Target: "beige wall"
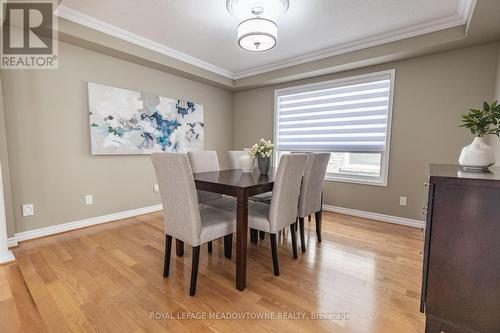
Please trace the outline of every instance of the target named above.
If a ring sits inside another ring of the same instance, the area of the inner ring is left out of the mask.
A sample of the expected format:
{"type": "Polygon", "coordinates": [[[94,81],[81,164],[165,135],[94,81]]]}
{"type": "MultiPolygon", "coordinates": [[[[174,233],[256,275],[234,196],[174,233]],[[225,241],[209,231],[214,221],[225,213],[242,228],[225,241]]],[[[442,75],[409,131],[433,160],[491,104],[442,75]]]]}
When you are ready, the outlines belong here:
{"type": "Polygon", "coordinates": [[[466,130],[459,128],[460,114],[465,113],[469,107],[481,105],[483,100],[492,98],[495,84],[499,49],[499,44],[489,44],[481,46],[422,57],[317,78],[234,93],[234,118],[233,149],[248,147],[261,137],[273,139],[274,89],[388,69],[396,69],[390,162],[388,187],[383,187],[333,182],[326,182],[324,203],[337,206],[415,219],[423,219],[421,211],[426,199],[426,189],[423,184],[427,181],[428,163],[456,163],[461,148],[473,138],[466,130]],[[408,196],[408,203],[406,207],[399,206],[399,196],[408,196]]]}
{"type": "MultiPolygon", "coordinates": [[[[490,144],[494,147],[496,155],[496,161],[498,162],[495,164],[500,166],[500,140],[498,137],[494,136],[490,136],[489,140],[490,144]]],[[[499,103],[500,101],[500,48],[499,50],[499,54],[497,66],[496,82],[495,97],[494,97],[499,103]]]]}
{"type": "MultiPolygon", "coordinates": [[[[155,180],[149,156],[91,156],[90,151],[86,81],[90,81],[182,99],[191,99],[204,105],[206,129],[205,133],[205,148],[222,152],[231,149],[232,131],[232,92],[175,76],[76,47],[61,43],[59,47],[59,70],[6,70],[2,72],[3,93],[14,213],[17,232],[55,225],[91,217],[143,207],[159,203],[159,196],[151,191],[155,180]],[[34,203],[35,215],[31,217],[22,217],[21,208],[22,203],[34,203]],[[94,194],[94,205],[84,206],[85,194],[94,194]]],[[[220,154],[222,166],[226,166],[227,162],[224,155],[220,154]]],[[[4,153],[0,143],[0,156],[4,162],[4,153]]],[[[14,232],[10,226],[9,230],[10,236],[14,232]]]]}

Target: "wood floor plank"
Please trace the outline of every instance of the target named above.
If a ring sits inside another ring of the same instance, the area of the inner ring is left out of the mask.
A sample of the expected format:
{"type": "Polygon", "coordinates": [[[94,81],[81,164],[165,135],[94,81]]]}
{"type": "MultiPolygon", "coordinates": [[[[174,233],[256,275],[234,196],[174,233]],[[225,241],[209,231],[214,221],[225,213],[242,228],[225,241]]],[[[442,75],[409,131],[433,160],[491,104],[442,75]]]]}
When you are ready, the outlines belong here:
{"type": "Polygon", "coordinates": [[[105,332],[324,332],[395,333],[406,332],[423,333],[424,317],[419,312],[419,303],[423,237],[421,230],[332,213],[324,212],[322,242],[317,244],[314,219],[306,223],[306,251],[295,261],[291,254],[291,235],[288,230],[277,237],[281,276],[274,277],[268,236],[257,244],[249,244],[248,257],[247,289],[241,293],[234,288],[235,259],[227,260],[223,254],[223,240],[214,241],[212,255],[203,247],[200,258],[197,294],[194,298],[188,295],[192,249],[187,245],[184,257],[172,255],[170,277],[162,278],[164,242],[163,217],[161,213],[153,213],[22,243],[14,250],[22,276],[11,273],[10,278],[25,283],[34,301],[32,308],[35,317],[22,317],[16,311],[15,299],[23,295],[13,293],[0,266],[0,310],[4,309],[13,317],[3,330],[23,331],[22,323],[38,317],[41,327],[30,327],[30,332],[105,332]]]}
{"type": "Polygon", "coordinates": [[[28,290],[21,273],[17,265],[13,264],[5,267],[5,276],[10,286],[10,287],[17,311],[17,315],[23,332],[40,332],[42,333],[47,332],[45,325],[35,304],[28,290]]]}

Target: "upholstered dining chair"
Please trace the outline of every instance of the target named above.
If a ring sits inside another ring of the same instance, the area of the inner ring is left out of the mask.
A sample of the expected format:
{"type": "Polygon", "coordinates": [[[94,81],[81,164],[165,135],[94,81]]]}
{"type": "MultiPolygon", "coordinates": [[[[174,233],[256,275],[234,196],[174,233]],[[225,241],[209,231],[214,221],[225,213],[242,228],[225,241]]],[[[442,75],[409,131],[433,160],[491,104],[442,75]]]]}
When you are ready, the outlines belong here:
{"type": "Polygon", "coordinates": [[[242,150],[243,151],[228,151],[229,158],[230,162],[230,168],[233,169],[241,169],[240,164],[240,157],[245,154],[248,152],[246,152],[242,150]]]}
{"type": "Polygon", "coordinates": [[[270,240],[273,264],[274,275],[279,276],[279,266],[276,235],[281,230],[289,226],[291,227],[293,258],[297,259],[297,251],[296,234],[294,230],[301,184],[307,157],[305,154],[289,154],[281,157],[276,176],[270,205],[259,202],[253,202],[249,203],[248,212],[248,224],[249,228],[268,233],[270,234],[270,240]]]}
{"type": "MultiPolygon", "coordinates": [[[[193,151],[187,153],[193,173],[213,172],[220,171],[220,168],[216,151],[193,151]]],[[[205,191],[197,190],[198,202],[221,209],[230,210],[236,205],[236,199],[231,197],[226,197],[221,194],[205,191]]]]}
{"type": "Polygon", "coordinates": [[[179,153],[155,153],[151,156],[158,182],[163,205],[165,230],[166,237],[163,276],[167,278],[169,274],[172,237],[193,246],[190,292],[191,296],[195,295],[196,291],[199,257],[201,245],[219,238],[224,237],[225,257],[231,257],[231,244],[230,240],[235,230],[235,215],[227,211],[198,203],[194,180],[192,172],[187,155],[179,153]]]}
{"type": "Polygon", "coordinates": [[[330,158],[330,153],[308,153],[307,161],[303,177],[299,199],[298,212],[299,225],[301,241],[301,248],[302,252],[305,252],[305,245],[304,222],[305,217],[315,213],[316,231],[318,242],[321,242],[322,205],[323,185],[326,172],[330,158]]]}
{"type": "MultiPolygon", "coordinates": [[[[216,151],[193,151],[188,153],[188,157],[193,173],[211,172],[220,171],[220,168],[216,151]]],[[[229,211],[236,207],[236,199],[232,197],[227,197],[220,194],[201,190],[197,190],[198,202],[213,207],[229,211]]],[[[183,244],[177,240],[176,247],[178,256],[183,256],[183,244]]],[[[212,243],[208,241],[208,252],[212,254],[212,243]]]]}

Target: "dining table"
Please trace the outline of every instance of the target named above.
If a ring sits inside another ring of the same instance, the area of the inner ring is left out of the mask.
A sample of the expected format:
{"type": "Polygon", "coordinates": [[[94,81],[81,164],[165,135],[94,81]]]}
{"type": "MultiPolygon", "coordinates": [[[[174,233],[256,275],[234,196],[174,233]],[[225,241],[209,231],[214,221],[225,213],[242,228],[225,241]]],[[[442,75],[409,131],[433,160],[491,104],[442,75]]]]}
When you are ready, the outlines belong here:
{"type": "Polygon", "coordinates": [[[267,174],[261,174],[257,168],[250,172],[244,172],[240,169],[225,170],[212,172],[193,173],[196,189],[236,197],[236,288],[242,292],[246,287],[247,248],[248,244],[247,236],[248,234],[248,205],[249,197],[266,192],[272,191],[274,184],[276,173],[276,168],[271,168],[267,174]]]}

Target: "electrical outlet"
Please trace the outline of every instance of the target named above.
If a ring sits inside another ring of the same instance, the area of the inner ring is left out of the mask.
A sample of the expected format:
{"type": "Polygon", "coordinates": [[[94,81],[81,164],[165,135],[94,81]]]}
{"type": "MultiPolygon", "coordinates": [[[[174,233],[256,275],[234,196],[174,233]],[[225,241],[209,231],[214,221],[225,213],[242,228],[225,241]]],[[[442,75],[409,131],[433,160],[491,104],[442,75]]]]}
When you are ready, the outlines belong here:
{"type": "Polygon", "coordinates": [[[407,204],[407,197],[400,197],[400,205],[402,206],[406,206],[407,204]]]}
{"type": "Polygon", "coordinates": [[[34,208],[33,204],[24,204],[22,207],[24,217],[29,216],[33,216],[34,214],[34,208]]]}
{"type": "Polygon", "coordinates": [[[85,204],[88,205],[92,205],[93,203],[93,196],[91,195],[86,195],[85,198],[85,204]]]}
{"type": "Polygon", "coordinates": [[[159,185],[158,184],[154,184],[153,188],[153,192],[156,193],[160,192],[159,191],[159,185]]]}

